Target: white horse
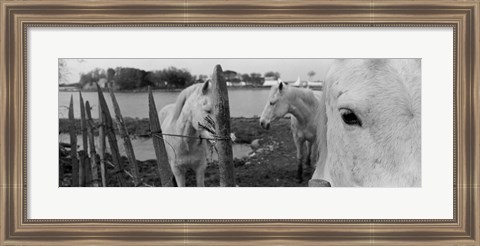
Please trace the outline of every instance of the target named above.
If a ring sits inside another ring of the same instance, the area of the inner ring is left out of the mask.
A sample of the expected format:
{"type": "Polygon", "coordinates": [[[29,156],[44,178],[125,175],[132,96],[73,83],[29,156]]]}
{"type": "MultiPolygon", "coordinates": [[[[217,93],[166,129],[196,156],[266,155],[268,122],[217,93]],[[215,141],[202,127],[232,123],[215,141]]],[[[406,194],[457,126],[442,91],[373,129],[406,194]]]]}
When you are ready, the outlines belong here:
{"type": "Polygon", "coordinates": [[[328,181],[333,186],[365,186],[388,187],[417,187],[421,185],[421,72],[419,59],[347,59],[335,61],[328,72],[324,88],[323,98],[319,111],[321,115],[318,130],[319,159],[316,168],[309,186],[315,186],[323,181],[328,181]]]}
{"type": "Polygon", "coordinates": [[[176,180],[178,187],[185,187],[185,174],[188,169],[194,169],[196,176],[196,182],[197,186],[204,186],[204,176],[207,165],[207,144],[206,140],[202,140],[198,137],[212,138],[214,133],[201,126],[209,125],[205,119],[211,119],[212,113],[212,108],[210,82],[208,81],[201,84],[195,84],[183,90],[178,97],[175,104],[169,104],[160,110],[159,115],[162,131],[167,134],[174,134],[194,137],[192,138],[186,138],[164,135],[164,140],[170,165],[176,180]]]}
{"type": "Polygon", "coordinates": [[[268,100],[266,104],[260,119],[260,124],[264,129],[269,129],[271,121],[283,117],[287,114],[291,114],[291,128],[297,152],[297,181],[302,183],[303,177],[303,162],[309,167],[311,162],[315,163],[317,154],[316,140],[319,105],[320,96],[317,97],[312,90],[303,88],[297,88],[289,86],[283,82],[281,82],[271,87],[268,100]],[[314,153],[311,152],[313,148],[314,153]]]}

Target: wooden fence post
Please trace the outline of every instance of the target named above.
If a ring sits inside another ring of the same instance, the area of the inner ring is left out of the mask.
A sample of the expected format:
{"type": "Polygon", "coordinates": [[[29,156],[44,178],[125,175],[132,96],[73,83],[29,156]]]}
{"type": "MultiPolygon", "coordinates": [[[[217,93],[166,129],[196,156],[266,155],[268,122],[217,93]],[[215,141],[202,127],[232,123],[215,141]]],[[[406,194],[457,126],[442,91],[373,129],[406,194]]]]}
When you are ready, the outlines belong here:
{"type": "MultiPolygon", "coordinates": [[[[212,92],[214,109],[215,129],[216,134],[229,140],[231,131],[230,124],[230,117],[228,93],[226,83],[221,66],[220,65],[216,65],[213,72],[212,79],[212,92]]],[[[225,187],[231,187],[235,186],[235,181],[233,161],[232,145],[231,141],[220,140],[215,142],[218,152],[218,157],[220,176],[220,186],[225,187]]]]}
{"type": "Polygon", "coordinates": [[[83,164],[84,166],[84,186],[86,187],[90,186],[90,185],[92,181],[92,174],[90,166],[90,159],[86,153],[85,156],[87,156],[84,160],[83,164]]]}
{"type": "Polygon", "coordinates": [[[70,124],[69,130],[70,136],[71,152],[70,152],[72,167],[72,177],[71,175],[72,181],[72,187],[78,187],[79,185],[79,166],[77,156],[77,148],[76,150],[77,142],[76,134],[75,121],[74,115],[73,100],[73,94],[71,97],[68,116],[69,116],[70,124]]]}
{"type": "Polygon", "coordinates": [[[59,187],[62,187],[63,186],[64,178],[64,164],[60,159],[59,162],[59,187]]]}
{"type": "Polygon", "coordinates": [[[84,152],[80,152],[78,153],[79,157],[79,166],[78,170],[79,170],[78,174],[79,178],[79,187],[84,187],[85,185],[85,174],[84,170],[85,162],[85,154],[84,152]]]}
{"type": "Polygon", "coordinates": [[[140,179],[136,160],[133,148],[127,128],[120,110],[119,106],[112,88],[110,88],[110,94],[113,105],[116,118],[119,131],[121,136],[123,140],[124,146],[130,166],[130,172],[133,177],[134,185],[137,186],[141,185],[141,179],[140,179]]]}
{"type": "Polygon", "coordinates": [[[86,186],[87,178],[87,173],[84,167],[85,167],[88,162],[88,144],[86,123],[85,110],[84,102],[81,91],[79,94],[80,102],[81,128],[83,148],[83,152],[80,156],[80,160],[81,164],[79,166],[79,186],[83,187],[86,186]]]}
{"type": "Polygon", "coordinates": [[[157,167],[161,181],[162,187],[172,187],[173,185],[172,179],[173,175],[168,159],[168,156],[165,148],[165,144],[163,138],[158,137],[152,134],[157,132],[161,137],[162,131],[161,126],[159,120],[157,111],[151,88],[149,86],[148,90],[149,96],[149,112],[150,130],[152,135],[152,139],[157,159],[157,167]]]}
{"type": "Polygon", "coordinates": [[[105,128],[105,122],[104,117],[102,112],[102,108],[98,103],[99,123],[99,149],[100,167],[102,186],[105,187],[107,186],[107,182],[105,164],[105,151],[106,147],[105,128]]]}
{"type": "Polygon", "coordinates": [[[102,91],[99,85],[97,83],[97,89],[99,96],[99,105],[102,109],[102,113],[105,120],[105,127],[106,133],[111,151],[112,159],[116,169],[116,175],[119,182],[122,187],[126,185],[124,177],[124,168],[119,151],[116,137],[113,126],[113,121],[111,117],[110,112],[102,91]]]}
{"type": "Polygon", "coordinates": [[[90,147],[90,159],[91,161],[90,166],[91,168],[92,186],[97,187],[99,186],[98,169],[97,164],[95,147],[94,132],[94,126],[93,121],[91,115],[91,108],[88,100],[86,103],[86,113],[88,122],[87,127],[88,134],[90,147]]]}

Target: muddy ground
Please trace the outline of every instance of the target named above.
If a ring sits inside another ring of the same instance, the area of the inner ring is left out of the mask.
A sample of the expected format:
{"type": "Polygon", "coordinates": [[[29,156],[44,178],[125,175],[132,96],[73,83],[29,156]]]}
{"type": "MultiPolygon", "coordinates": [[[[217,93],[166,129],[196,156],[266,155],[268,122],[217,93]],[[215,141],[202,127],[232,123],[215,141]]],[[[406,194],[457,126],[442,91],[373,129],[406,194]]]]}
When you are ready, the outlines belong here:
{"type": "MultiPolygon", "coordinates": [[[[258,118],[232,118],[231,125],[232,131],[237,137],[236,142],[241,143],[254,143],[252,146],[253,151],[246,157],[234,160],[236,181],[237,186],[242,187],[283,187],[306,186],[312,174],[312,168],[304,168],[304,175],[303,182],[299,183],[295,179],[297,169],[296,160],[296,151],[292,139],[289,119],[281,119],[273,122],[269,131],[265,130],[260,127],[258,118]]],[[[137,161],[140,174],[146,186],[160,186],[160,181],[156,166],[156,160],[137,161]]],[[[127,127],[130,134],[139,137],[148,135],[149,128],[148,123],[148,119],[126,119],[127,127]]],[[[218,165],[215,161],[209,163],[205,175],[205,185],[208,187],[219,187],[218,165]]],[[[60,163],[64,163],[64,178],[60,183],[61,186],[70,186],[71,182],[71,170],[70,159],[68,152],[60,151],[60,163]]],[[[107,166],[107,174],[108,186],[118,186],[113,167],[107,166]]],[[[60,119],[60,133],[68,133],[68,121],[64,119],[60,119]]],[[[187,186],[195,186],[195,179],[193,171],[187,173],[187,186]]],[[[124,156],[123,163],[128,167],[128,161],[124,156]]],[[[132,180],[126,176],[127,180],[131,186],[132,180]]],[[[77,121],[78,126],[81,124],[77,121]]]]}

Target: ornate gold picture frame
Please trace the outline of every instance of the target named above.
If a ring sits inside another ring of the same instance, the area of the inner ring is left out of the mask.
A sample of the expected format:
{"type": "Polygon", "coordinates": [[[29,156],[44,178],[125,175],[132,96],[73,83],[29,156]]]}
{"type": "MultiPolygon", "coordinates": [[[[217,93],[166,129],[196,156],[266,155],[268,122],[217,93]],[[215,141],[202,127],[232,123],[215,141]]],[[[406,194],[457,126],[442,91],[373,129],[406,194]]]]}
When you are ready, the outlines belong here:
{"type": "Polygon", "coordinates": [[[480,2],[476,0],[454,1],[313,1],[147,1],[25,1],[1,0],[1,25],[0,54],[1,58],[0,125],[0,245],[74,245],[78,244],[113,245],[242,245],[269,244],[274,245],[365,244],[480,245],[479,181],[480,145],[479,99],[480,47],[480,2]],[[232,28],[241,26],[288,27],[320,26],[339,27],[452,27],[454,31],[454,152],[453,204],[454,218],[450,220],[237,220],[36,220],[27,218],[27,195],[26,163],[27,157],[26,111],[27,91],[26,48],[27,28],[40,26],[53,27],[83,26],[88,27],[142,27],[147,26],[204,27],[219,26],[232,28]]]}

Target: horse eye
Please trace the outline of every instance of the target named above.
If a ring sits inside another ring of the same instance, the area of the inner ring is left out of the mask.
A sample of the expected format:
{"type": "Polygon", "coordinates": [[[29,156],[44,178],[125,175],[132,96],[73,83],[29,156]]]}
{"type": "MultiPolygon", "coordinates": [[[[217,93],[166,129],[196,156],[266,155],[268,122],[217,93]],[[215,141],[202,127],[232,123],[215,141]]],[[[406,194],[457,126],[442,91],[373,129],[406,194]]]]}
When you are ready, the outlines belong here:
{"type": "Polygon", "coordinates": [[[343,108],[339,110],[342,117],[342,120],[348,125],[357,125],[361,127],[362,125],[361,121],[360,120],[352,110],[343,108]]]}
{"type": "Polygon", "coordinates": [[[276,103],[271,101],[270,104],[272,106],[276,103]]]}
{"type": "Polygon", "coordinates": [[[207,114],[211,114],[212,112],[212,110],[207,110],[206,112],[207,114]]]}

